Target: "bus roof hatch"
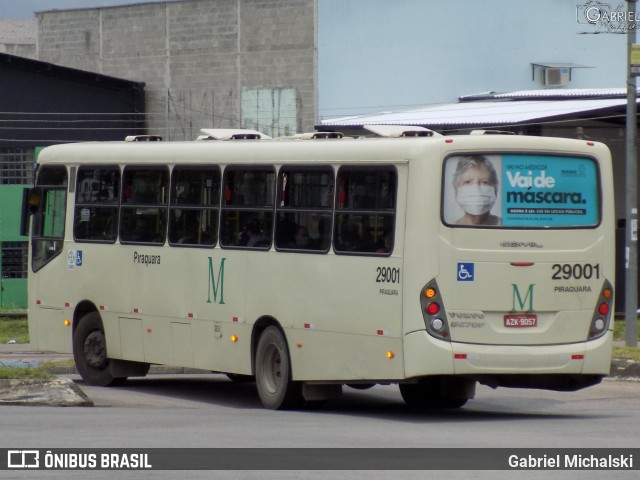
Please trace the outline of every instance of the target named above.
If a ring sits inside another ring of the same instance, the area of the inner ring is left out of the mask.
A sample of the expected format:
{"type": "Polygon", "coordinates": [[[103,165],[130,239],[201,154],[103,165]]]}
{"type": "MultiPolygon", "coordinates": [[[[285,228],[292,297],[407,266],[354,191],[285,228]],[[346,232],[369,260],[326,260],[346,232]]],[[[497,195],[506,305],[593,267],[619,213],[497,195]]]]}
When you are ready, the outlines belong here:
{"type": "Polygon", "coordinates": [[[243,139],[260,140],[270,140],[273,138],[259,131],[247,129],[201,129],[200,132],[204,135],[200,135],[197,139],[198,141],[207,140],[239,140],[243,139]]]}
{"type": "Polygon", "coordinates": [[[402,137],[426,137],[441,136],[440,134],[432,130],[419,126],[397,125],[363,125],[364,128],[380,136],[397,138],[402,137]]]}

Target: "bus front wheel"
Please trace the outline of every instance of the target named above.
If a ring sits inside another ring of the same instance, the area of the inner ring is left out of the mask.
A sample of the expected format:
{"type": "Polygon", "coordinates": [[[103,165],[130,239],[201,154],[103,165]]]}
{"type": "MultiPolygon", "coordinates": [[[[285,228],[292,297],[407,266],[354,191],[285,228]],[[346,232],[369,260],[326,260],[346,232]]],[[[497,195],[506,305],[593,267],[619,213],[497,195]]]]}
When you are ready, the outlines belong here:
{"type": "Polygon", "coordinates": [[[274,326],[269,326],[264,330],[259,339],[256,351],[255,364],[256,373],[255,377],[259,396],[262,403],[267,409],[289,409],[299,407],[303,402],[302,383],[292,381],[292,371],[287,343],[280,329],[274,326]]]}
{"type": "Polygon", "coordinates": [[[475,381],[470,379],[441,376],[422,378],[418,383],[404,384],[399,385],[401,394],[405,402],[409,407],[426,409],[449,408],[459,408],[466,404],[468,400],[474,397],[475,393],[475,381]]]}
{"type": "Polygon", "coordinates": [[[110,365],[110,361],[107,355],[107,350],[104,330],[100,316],[97,312],[92,312],[85,315],[79,322],[74,331],[73,338],[73,354],[77,370],[87,384],[98,386],[110,386],[120,384],[126,380],[126,377],[114,377],[111,372],[110,365]]]}

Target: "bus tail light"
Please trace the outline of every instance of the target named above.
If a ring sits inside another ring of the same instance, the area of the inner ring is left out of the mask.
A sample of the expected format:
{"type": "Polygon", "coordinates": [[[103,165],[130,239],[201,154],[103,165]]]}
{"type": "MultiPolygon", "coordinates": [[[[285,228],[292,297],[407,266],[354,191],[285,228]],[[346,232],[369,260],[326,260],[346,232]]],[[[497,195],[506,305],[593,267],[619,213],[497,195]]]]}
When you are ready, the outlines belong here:
{"type": "Polygon", "coordinates": [[[446,318],[446,313],[444,309],[442,299],[436,281],[432,280],[421,290],[420,299],[421,309],[427,332],[432,336],[441,340],[450,341],[450,336],[449,327],[446,318]]]}
{"type": "Polygon", "coordinates": [[[607,279],[605,281],[598,299],[592,319],[587,340],[593,340],[602,336],[607,332],[610,321],[613,302],[614,297],[613,292],[613,288],[611,284],[607,279]]]}

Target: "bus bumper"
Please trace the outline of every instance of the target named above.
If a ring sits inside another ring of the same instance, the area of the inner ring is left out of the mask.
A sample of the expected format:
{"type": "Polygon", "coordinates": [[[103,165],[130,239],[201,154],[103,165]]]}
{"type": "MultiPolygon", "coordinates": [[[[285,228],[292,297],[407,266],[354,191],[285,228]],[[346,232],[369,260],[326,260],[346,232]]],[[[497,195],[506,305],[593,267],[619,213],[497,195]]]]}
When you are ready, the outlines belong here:
{"type": "Polygon", "coordinates": [[[405,336],[405,369],[407,378],[414,378],[432,375],[461,375],[474,378],[481,383],[494,387],[537,388],[572,391],[599,383],[602,378],[610,373],[612,346],[612,331],[593,341],[570,344],[525,346],[501,345],[479,345],[440,341],[431,337],[424,331],[410,333],[405,336]]]}

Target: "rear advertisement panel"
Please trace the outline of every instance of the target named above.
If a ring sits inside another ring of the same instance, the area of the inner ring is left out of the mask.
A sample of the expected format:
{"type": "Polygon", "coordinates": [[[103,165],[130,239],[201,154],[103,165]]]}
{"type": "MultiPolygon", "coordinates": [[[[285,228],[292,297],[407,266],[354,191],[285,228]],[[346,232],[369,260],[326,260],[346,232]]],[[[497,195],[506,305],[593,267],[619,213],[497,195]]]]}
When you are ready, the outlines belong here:
{"type": "Polygon", "coordinates": [[[501,227],[525,228],[529,227],[556,228],[597,226],[600,218],[600,207],[597,164],[591,158],[541,155],[503,154],[499,155],[464,155],[447,157],[444,168],[444,182],[443,219],[446,224],[454,226],[501,227]]]}

